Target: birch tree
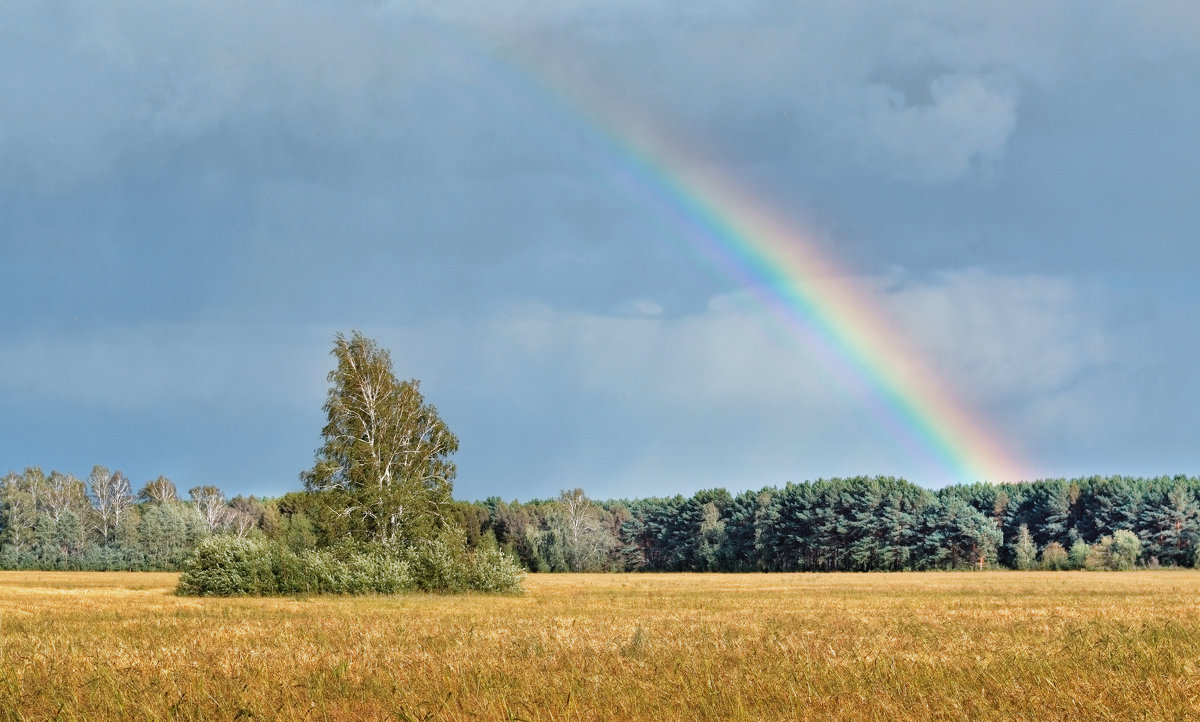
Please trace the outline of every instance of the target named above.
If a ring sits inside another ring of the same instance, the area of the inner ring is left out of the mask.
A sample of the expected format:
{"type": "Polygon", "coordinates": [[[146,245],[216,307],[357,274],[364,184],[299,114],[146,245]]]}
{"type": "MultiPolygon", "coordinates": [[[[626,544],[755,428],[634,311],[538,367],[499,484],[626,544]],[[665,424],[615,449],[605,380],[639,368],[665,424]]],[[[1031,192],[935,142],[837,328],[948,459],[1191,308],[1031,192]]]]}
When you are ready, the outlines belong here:
{"type": "Polygon", "coordinates": [[[91,509],[91,503],[87,496],[85,484],[72,474],[53,471],[46,482],[46,489],[43,501],[47,512],[57,523],[65,512],[70,511],[74,512],[77,516],[91,509]]]}
{"type": "Polygon", "coordinates": [[[44,481],[41,471],[30,468],[20,475],[10,472],[0,480],[0,543],[13,550],[14,556],[18,556],[34,543],[34,528],[38,517],[37,498],[38,489],[32,486],[33,481],[44,481]]]}
{"type": "Polygon", "coordinates": [[[317,451],[314,467],[301,475],[307,490],[322,492],[328,510],[338,518],[337,526],[354,539],[392,545],[406,544],[430,536],[447,523],[442,513],[451,502],[451,483],[457,469],[449,459],[459,444],[433,406],[425,403],[416,380],[397,382],[388,351],[356,331],[348,338],[338,333],[332,353],[338,362],[327,378],[331,385],[324,408],[328,420],[322,431],[324,442],[317,451]]]}
{"type": "Polygon", "coordinates": [[[564,571],[598,571],[604,567],[613,543],[613,538],[602,522],[603,510],[595,505],[580,488],[562,491],[553,511],[547,520],[547,528],[542,530],[536,538],[541,544],[543,555],[553,569],[555,560],[561,559],[564,571]],[[556,544],[562,549],[553,549],[556,544]]]}
{"type": "Polygon", "coordinates": [[[209,485],[192,487],[189,492],[197,510],[203,518],[210,534],[214,534],[224,526],[230,517],[229,510],[226,506],[226,498],[219,488],[209,485]]]}
{"type": "Polygon", "coordinates": [[[145,501],[159,504],[176,501],[178,497],[177,489],[174,483],[166,477],[161,475],[153,480],[148,482],[139,493],[139,498],[145,501]]]}
{"type": "Polygon", "coordinates": [[[106,546],[114,539],[123,519],[129,512],[134,502],[130,482],[119,470],[110,474],[105,467],[96,465],[89,476],[89,481],[95,502],[96,525],[101,537],[102,543],[106,546]]]}

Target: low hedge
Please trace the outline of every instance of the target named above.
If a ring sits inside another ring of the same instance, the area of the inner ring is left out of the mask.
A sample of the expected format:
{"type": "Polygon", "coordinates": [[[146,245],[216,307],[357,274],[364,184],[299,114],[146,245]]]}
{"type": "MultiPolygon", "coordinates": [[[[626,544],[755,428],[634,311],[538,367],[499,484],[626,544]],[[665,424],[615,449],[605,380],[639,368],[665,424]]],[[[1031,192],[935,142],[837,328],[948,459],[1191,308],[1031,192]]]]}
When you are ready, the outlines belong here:
{"type": "Polygon", "coordinates": [[[302,594],[391,594],[407,591],[516,593],[522,591],[523,570],[515,559],[495,549],[466,552],[450,541],[441,540],[422,543],[397,553],[388,552],[380,548],[348,546],[296,552],[277,542],[215,535],[203,541],[183,563],[177,593],[190,596],[286,596],[302,594]]]}

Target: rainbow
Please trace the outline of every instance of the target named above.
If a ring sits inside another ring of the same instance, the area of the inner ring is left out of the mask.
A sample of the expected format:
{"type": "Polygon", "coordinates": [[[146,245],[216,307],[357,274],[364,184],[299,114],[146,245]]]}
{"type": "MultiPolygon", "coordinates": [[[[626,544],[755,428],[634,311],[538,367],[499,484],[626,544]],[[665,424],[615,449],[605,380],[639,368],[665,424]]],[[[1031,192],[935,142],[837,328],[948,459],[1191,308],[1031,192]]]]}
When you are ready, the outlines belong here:
{"type": "Polygon", "coordinates": [[[700,162],[695,154],[674,146],[663,134],[637,114],[578,79],[554,73],[565,63],[536,62],[513,54],[492,52],[493,68],[503,69],[507,80],[553,102],[584,130],[602,161],[617,182],[660,217],[710,263],[750,292],[790,338],[817,356],[832,374],[885,429],[895,442],[927,466],[940,470],[943,482],[995,481],[1012,482],[1033,478],[1027,466],[980,414],[971,412],[942,378],[886,321],[872,292],[857,283],[811,236],[758,199],[700,162]]]}

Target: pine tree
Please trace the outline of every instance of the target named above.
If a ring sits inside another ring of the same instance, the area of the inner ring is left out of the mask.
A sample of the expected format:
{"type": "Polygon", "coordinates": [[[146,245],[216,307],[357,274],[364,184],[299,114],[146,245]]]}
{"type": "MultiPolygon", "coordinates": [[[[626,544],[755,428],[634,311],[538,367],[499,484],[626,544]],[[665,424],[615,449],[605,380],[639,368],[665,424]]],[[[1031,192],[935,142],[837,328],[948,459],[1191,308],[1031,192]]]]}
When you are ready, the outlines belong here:
{"type": "Polygon", "coordinates": [[[1174,487],[1159,499],[1145,505],[1139,521],[1140,535],[1145,541],[1145,552],[1147,556],[1156,558],[1161,565],[1188,566],[1195,555],[1198,528],[1200,524],[1200,507],[1193,496],[1178,482],[1174,487]]]}
{"type": "Polygon", "coordinates": [[[1043,544],[1051,542],[1066,543],[1069,539],[1069,534],[1072,505],[1069,485],[1063,479],[1041,483],[1038,513],[1041,523],[1037,530],[1038,541],[1043,544]]]}

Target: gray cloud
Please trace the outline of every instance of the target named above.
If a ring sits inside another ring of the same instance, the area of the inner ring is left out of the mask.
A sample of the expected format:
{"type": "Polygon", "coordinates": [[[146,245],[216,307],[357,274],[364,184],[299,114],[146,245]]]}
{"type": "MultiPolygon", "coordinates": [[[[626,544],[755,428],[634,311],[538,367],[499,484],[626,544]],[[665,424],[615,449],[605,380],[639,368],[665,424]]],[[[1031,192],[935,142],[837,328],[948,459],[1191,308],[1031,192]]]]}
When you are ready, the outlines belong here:
{"type": "MultiPolygon", "coordinates": [[[[535,303],[512,306],[475,318],[363,327],[392,351],[399,376],[420,378],[427,394],[464,438],[460,495],[485,496],[520,487],[526,495],[551,495],[560,487],[580,484],[612,494],[668,493],[692,486],[754,486],[807,476],[895,472],[931,485],[948,481],[919,456],[910,457],[884,424],[846,403],[846,390],[804,345],[777,335],[749,297],[716,297],[703,312],[668,315],[618,315],[561,310],[535,303]]],[[[1185,375],[1181,354],[1117,355],[1115,351],[1171,331],[1172,318],[1119,330],[1111,321],[1121,297],[1062,278],[1000,276],[976,269],[924,279],[900,275],[864,280],[893,321],[943,378],[1049,473],[1064,466],[1062,448],[1145,443],[1155,436],[1154,427],[1130,423],[1144,415],[1179,409],[1180,400],[1157,396],[1158,409],[1140,408],[1129,394],[1151,375],[1185,375]]],[[[66,403],[97,413],[162,416],[176,410],[189,414],[188,427],[240,429],[265,417],[309,420],[287,443],[276,444],[273,456],[297,467],[272,472],[287,480],[307,462],[316,437],[332,328],[197,325],[110,328],[85,337],[40,335],[9,343],[0,363],[5,395],[16,403],[50,407],[66,403]]],[[[117,458],[132,454],[140,439],[109,444],[117,458]]],[[[1089,448],[1097,464],[1115,456],[1089,448]]]]}
{"type": "Polygon", "coordinates": [[[949,3],[777,3],[716,0],[652,7],[640,2],[482,2],[218,3],[0,3],[0,263],[6,272],[0,377],[13,449],[65,453],[68,438],[152,460],[175,454],[201,475],[212,453],[192,438],[208,428],[214,444],[249,438],[238,454],[269,459],[239,478],[235,458],[220,472],[250,487],[259,475],[288,480],[310,457],[316,431],[273,422],[318,417],[332,329],[362,328],[393,349],[400,374],[418,376],[464,437],[462,493],[550,493],[573,483],[639,493],[654,478],[673,491],[743,479],[750,485],[815,474],[901,471],[902,456],[846,391],[838,391],[803,344],[782,344],[757,319],[737,277],[702,271],[692,247],[637,193],[622,192],[610,164],[623,162],[590,129],[611,107],[579,107],[542,77],[551,69],[629,107],[725,178],[802,225],[876,293],[878,305],[967,397],[1049,469],[1126,470],[1143,458],[1194,464],[1188,412],[1195,398],[1197,215],[1194,206],[1200,20],[1191,1],[961,6],[949,3]],[[128,423],[139,430],[136,441],[98,431],[128,423]]]}
{"type": "MultiPolygon", "coordinates": [[[[644,318],[559,311],[538,305],[515,307],[490,318],[486,325],[393,330],[405,364],[413,368],[442,369],[441,388],[452,378],[473,380],[461,394],[521,402],[541,411],[543,423],[558,424],[571,417],[580,436],[561,439],[566,462],[539,476],[558,480],[571,471],[581,484],[650,484],[672,463],[717,485],[720,477],[735,478],[769,447],[777,473],[801,467],[811,474],[860,473],[864,470],[905,474],[931,482],[944,483],[919,457],[897,462],[902,453],[881,422],[846,407],[846,390],[816,356],[771,329],[753,300],[739,296],[714,299],[706,311],[681,316],[644,318]],[[608,448],[607,466],[575,462],[608,448]],[[563,387],[589,400],[581,406],[558,399],[563,387]],[[539,379],[553,379],[538,393],[539,379]]],[[[1055,446],[1083,438],[1117,440],[1130,432],[1125,394],[1103,390],[1133,388],[1147,361],[1130,362],[1114,352],[1132,339],[1112,331],[1111,318],[1117,298],[1065,278],[1001,276],[975,269],[924,279],[891,277],[865,280],[900,331],[967,405],[985,416],[1041,469],[1053,470],[1055,446]]]]}
{"type": "MultiPolygon", "coordinates": [[[[951,181],[1001,159],[1018,120],[1023,86],[1051,87],[1073,72],[1091,72],[1090,59],[1123,48],[1146,62],[1168,62],[1181,55],[1195,59],[1187,30],[1196,22],[1183,6],[1164,4],[1156,14],[1139,13],[1131,28],[1125,15],[1020,4],[980,11],[919,3],[886,6],[799,4],[784,13],[765,5],[706,2],[668,9],[623,5],[445,3],[435,6],[405,3],[343,5],[217,2],[200,7],[171,3],[39,5],[9,2],[2,11],[8,18],[0,80],[7,101],[0,113],[0,150],[6,181],[48,191],[102,179],[134,163],[162,164],[191,144],[210,145],[224,133],[261,133],[255,142],[290,136],[300,144],[401,147],[429,162],[466,139],[466,151],[455,160],[488,163],[512,148],[475,121],[492,113],[530,113],[505,104],[486,69],[488,44],[514,43],[548,61],[568,62],[597,81],[621,84],[623,93],[681,127],[760,150],[752,157],[777,156],[791,136],[816,133],[886,173],[922,180],[951,181]]],[[[532,142],[519,148],[523,164],[540,154],[532,142]]]]}

